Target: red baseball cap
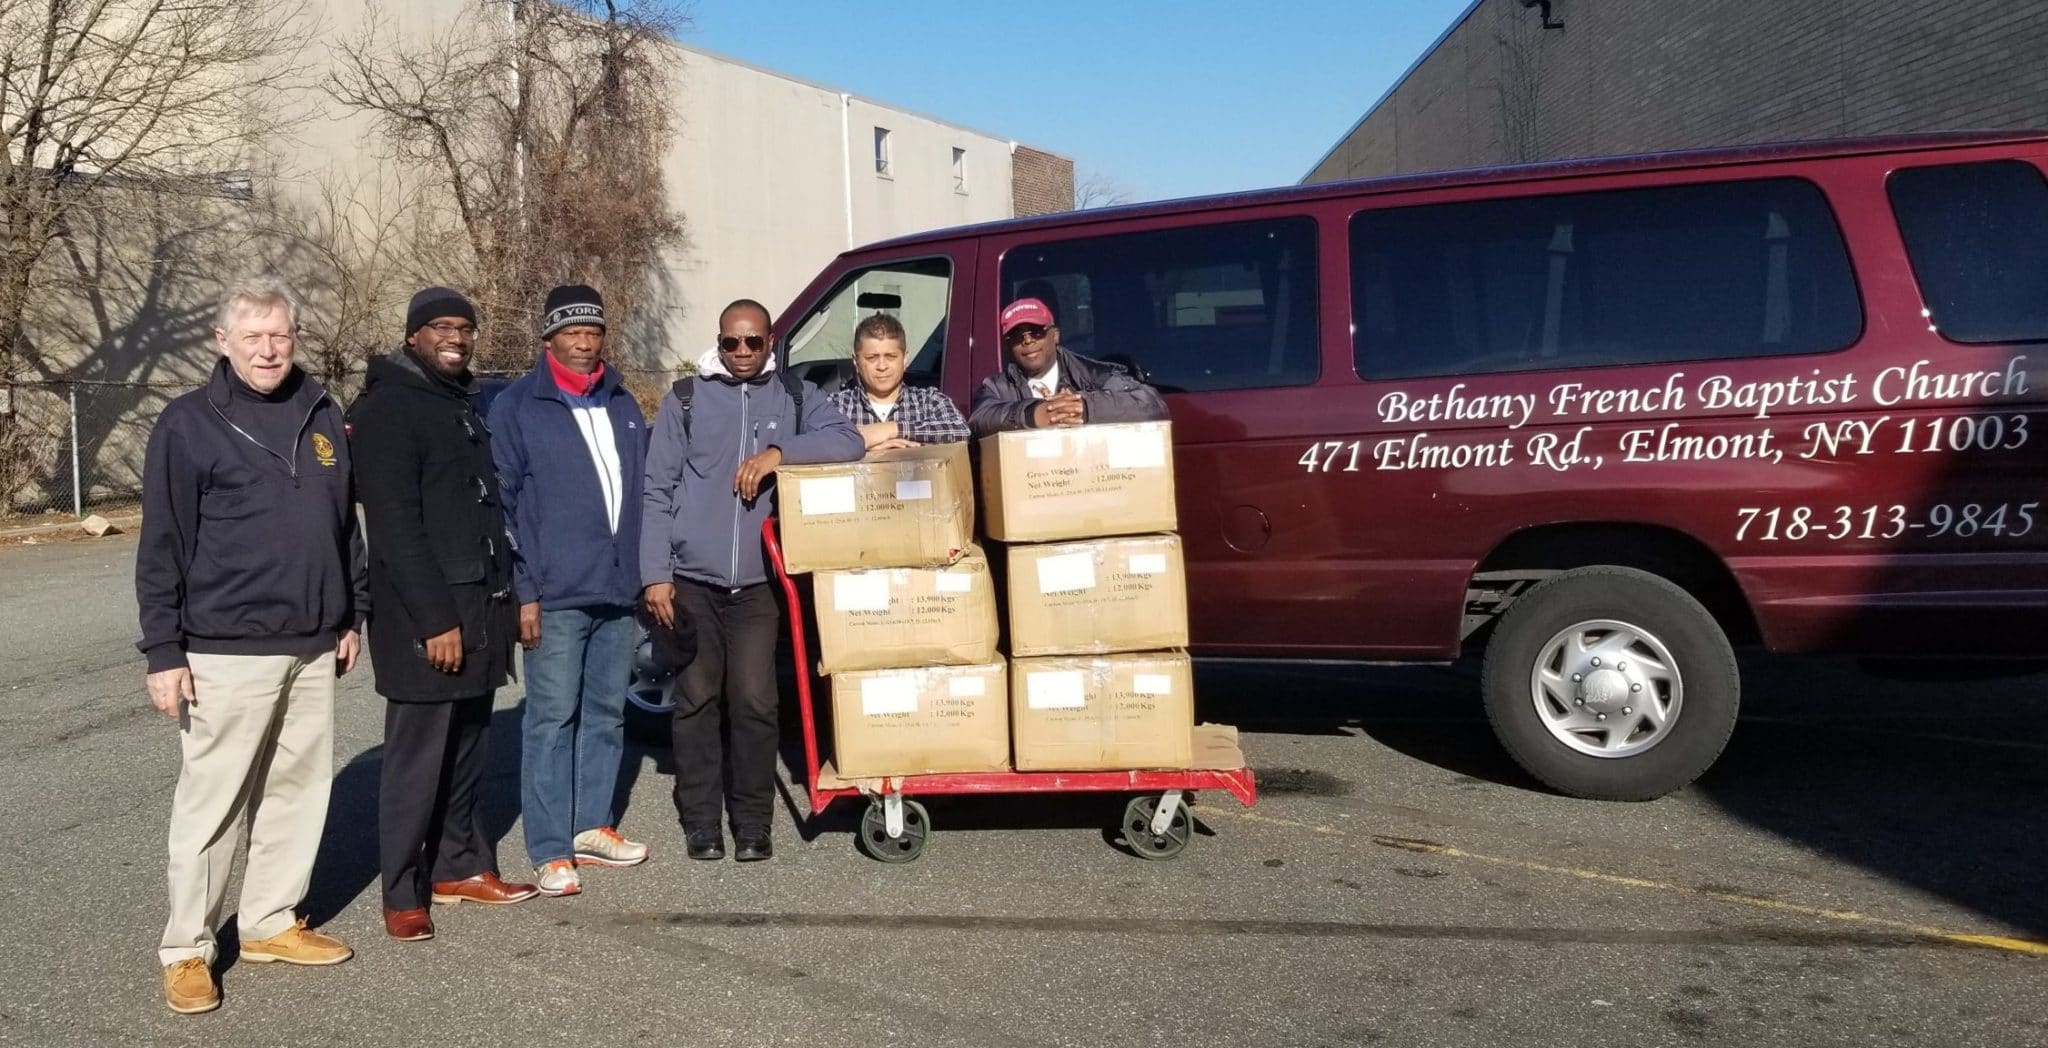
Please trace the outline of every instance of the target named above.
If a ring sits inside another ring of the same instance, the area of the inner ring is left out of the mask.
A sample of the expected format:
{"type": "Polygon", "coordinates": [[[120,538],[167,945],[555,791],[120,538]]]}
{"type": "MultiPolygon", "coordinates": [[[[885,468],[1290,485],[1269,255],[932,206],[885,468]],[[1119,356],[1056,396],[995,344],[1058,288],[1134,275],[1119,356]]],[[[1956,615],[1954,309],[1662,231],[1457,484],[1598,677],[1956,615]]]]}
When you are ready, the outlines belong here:
{"type": "Polygon", "coordinates": [[[1051,310],[1038,298],[1022,298],[1013,302],[1003,309],[1000,315],[999,322],[1000,333],[1006,334],[1013,328],[1023,324],[1033,324],[1043,327],[1052,327],[1055,322],[1051,310]]]}

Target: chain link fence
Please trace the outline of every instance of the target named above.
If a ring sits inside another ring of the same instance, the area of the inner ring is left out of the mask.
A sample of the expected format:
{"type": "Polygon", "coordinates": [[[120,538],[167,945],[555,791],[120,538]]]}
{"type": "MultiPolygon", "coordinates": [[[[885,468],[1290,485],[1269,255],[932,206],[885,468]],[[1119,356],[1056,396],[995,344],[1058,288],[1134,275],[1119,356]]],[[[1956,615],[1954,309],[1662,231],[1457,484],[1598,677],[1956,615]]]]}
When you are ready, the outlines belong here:
{"type": "Polygon", "coordinates": [[[169,401],[192,387],[188,385],[87,382],[21,383],[0,389],[0,522],[56,514],[75,516],[131,511],[140,505],[143,460],[152,425],[169,401]]]}
{"type": "MultiPolygon", "coordinates": [[[[43,519],[132,512],[140,507],[144,458],[152,426],[170,400],[196,387],[197,383],[119,383],[81,381],[0,385],[0,526],[44,523],[43,519]]],[[[651,417],[669,383],[691,371],[622,369],[623,378],[651,417]]],[[[360,388],[360,372],[328,385],[345,405],[360,388]]],[[[501,384],[517,375],[490,376],[501,384]]]]}

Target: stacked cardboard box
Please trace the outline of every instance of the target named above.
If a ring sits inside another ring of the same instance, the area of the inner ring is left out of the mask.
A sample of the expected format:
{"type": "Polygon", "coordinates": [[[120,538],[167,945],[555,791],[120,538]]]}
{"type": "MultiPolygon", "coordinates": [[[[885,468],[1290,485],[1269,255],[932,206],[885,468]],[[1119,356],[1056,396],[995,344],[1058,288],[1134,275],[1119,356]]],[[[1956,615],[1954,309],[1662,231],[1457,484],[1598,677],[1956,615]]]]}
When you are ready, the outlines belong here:
{"type": "Polygon", "coordinates": [[[949,772],[998,771],[1008,769],[1007,667],[996,651],[996,597],[989,562],[971,542],[974,525],[972,478],[965,444],[950,444],[878,453],[856,463],[786,467],[778,471],[784,562],[790,572],[814,572],[813,597],[819,632],[819,672],[830,675],[834,737],[833,770],[841,780],[949,772]]]}
{"type": "Polygon", "coordinates": [[[1183,650],[1188,641],[1185,572],[1181,544],[1177,528],[1168,422],[1018,431],[986,437],[981,444],[981,488],[988,535],[1013,543],[1005,551],[1011,670],[1011,714],[1014,761],[1018,770],[1079,770],[1188,767],[1193,759],[1193,708],[1190,664],[1183,650]]]}

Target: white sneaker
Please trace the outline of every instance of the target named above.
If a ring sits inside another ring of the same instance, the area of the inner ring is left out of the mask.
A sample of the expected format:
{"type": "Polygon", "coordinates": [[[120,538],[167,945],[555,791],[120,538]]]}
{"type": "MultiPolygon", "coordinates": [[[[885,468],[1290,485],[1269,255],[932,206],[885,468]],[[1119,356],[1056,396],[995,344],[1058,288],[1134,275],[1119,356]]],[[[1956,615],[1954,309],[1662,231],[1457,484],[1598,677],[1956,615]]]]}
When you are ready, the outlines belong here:
{"type": "Polygon", "coordinates": [[[639,864],[649,858],[650,850],[646,844],[627,840],[612,827],[600,827],[577,834],[573,842],[577,864],[613,867],[626,867],[639,864]]]}
{"type": "Polygon", "coordinates": [[[580,880],[571,860],[551,860],[536,869],[536,886],[543,895],[558,897],[580,893],[580,880]]]}

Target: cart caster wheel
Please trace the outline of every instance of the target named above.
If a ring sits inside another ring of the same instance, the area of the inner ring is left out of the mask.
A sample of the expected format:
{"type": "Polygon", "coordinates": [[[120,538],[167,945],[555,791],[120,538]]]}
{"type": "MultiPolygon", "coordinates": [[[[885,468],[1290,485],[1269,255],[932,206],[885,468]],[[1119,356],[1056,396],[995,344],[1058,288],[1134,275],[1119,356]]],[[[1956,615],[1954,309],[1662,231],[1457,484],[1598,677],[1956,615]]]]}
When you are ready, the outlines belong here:
{"type": "Polygon", "coordinates": [[[1185,802],[1179,804],[1164,834],[1153,834],[1150,824],[1158,810],[1161,798],[1155,794],[1133,797],[1125,807],[1122,830],[1126,842],[1139,857],[1149,860],[1172,859],[1185,849],[1192,835],[1193,825],[1191,810],[1185,802]]]}
{"type": "Polygon", "coordinates": [[[928,841],[930,824],[928,812],[920,802],[906,798],[903,802],[903,835],[897,838],[890,838],[887,833],[884,806],[879,799],[870,803],[862,816],[858,840],[862,851],[878,861],[889,863],[906,863],[916,860],[922,853],[928,841]]]}

